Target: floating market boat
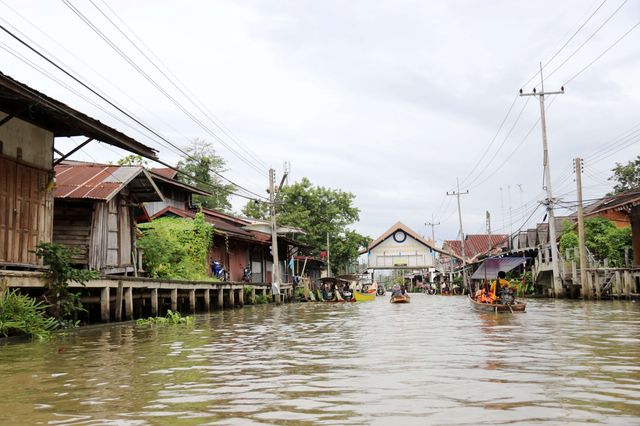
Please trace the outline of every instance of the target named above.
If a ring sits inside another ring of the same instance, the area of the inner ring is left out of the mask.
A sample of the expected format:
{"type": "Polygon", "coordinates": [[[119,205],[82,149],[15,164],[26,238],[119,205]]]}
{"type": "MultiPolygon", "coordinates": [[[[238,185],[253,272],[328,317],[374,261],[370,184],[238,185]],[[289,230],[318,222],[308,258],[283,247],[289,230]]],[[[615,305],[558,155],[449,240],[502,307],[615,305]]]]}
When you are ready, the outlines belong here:
{"type": "Polygon", "coordinates": [[[470,296],[469,295],[469,299],[472,307],[476,310],[480,312],[511,312],[509,313],[518,312],[524,312],[526,308],[526,302],[516,301],[508,304],[504,303],[487,303],[479,302],[470,296]]]}
{"type": "Polygon", "coordinates": [[[410,297],[408,294],[403,294],[405,295],[399,294],[397,295],[392,295],[390,301],[392,303],[410,303],[411,298],[410,297]]]}

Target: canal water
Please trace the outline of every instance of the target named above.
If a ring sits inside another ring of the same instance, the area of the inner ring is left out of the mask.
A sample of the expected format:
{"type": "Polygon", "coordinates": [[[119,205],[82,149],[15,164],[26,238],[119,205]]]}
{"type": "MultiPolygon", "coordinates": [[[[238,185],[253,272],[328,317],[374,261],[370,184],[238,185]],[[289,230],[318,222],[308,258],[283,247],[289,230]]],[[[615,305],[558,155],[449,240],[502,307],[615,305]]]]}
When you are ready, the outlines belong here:
{"type": "Polygon", "coordinates": [[[474,312],[463,297],[414,295],[411,305],[389,304],[387,296],[365,304],[301,304],[247,307],[197,317],[194,326],[138,327],[131,323],[82,329],[46,342],[23,343],[0,346],[0,424],[99,425],[296,424],[378,424],[382,425],[439,424],[640,424],[640,307],[638,303],[620,302],[585,303],[576,301],[530,300],[526,314],[485,314],[474,312]]]}

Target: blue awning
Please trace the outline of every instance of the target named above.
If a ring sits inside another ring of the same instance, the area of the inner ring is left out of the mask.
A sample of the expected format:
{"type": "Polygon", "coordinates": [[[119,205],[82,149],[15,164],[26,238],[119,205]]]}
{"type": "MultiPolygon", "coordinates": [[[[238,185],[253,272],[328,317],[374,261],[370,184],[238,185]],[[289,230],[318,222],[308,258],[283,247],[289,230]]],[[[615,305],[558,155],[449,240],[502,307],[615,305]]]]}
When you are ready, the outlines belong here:
{"type": "Polygon", "coordinates": [[[495,279],[500,271],[508,272],[525,263],[530,258],[526,257],[505,257],[501,258],[495,258],[485,259],[479,268],[474,273],[471,277],[471,279],[491,279],[495,279]]]}

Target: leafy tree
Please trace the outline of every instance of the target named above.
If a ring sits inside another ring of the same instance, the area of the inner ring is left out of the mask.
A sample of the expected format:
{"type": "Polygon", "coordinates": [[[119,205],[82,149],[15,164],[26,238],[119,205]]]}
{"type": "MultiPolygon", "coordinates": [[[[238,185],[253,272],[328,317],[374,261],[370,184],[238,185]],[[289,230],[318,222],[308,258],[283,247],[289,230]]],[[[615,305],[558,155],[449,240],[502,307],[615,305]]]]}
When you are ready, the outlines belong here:
{"type": "Polygon", "coordinates": [[[122,158],[117,161],[117,165],[126,166],[140,166],[148,168],[150,162],[141,156],[133,154],[130,154],[122,158]]]}
{"type": "MultiPolygon", "coordinates": [[[[624,262],[624,251],[625,247],[631,246],[631,227],[617,228],[613,222],[604,218],[597,217],[585,221],[585,246],[594,257],[599,260],[608,259],[610,266],[616,267],[623,266],[624,262]]],[[[560,246],[562,253],[568,248],[578,247],[578,238],[577,231],[570,227],[563,226],[563,231],[560,241],[560,246]]]]}
{"type": "Polygon", "coordinates": [[[194,219],[173,218],[167,217],[157,219],[149,223],[140,224],[139,227],[144,234],[138,241],[138,246],[144,250],[144,268],[155,278],[164,278],[194,280],[202,280],[209,279],[208,274],[207,254],[211,245],[213,229],[211,225],[205,221],[203,213],[198,213],[194,219]]]}
{"type": "Polygon", "coordinates": [[[193,198],[194,203],[203,207],[216,210],[227,211],[231,210],[230,194],[235,190],[235,186],[224,181],[219,175],[229,170],[225,167],[226,161],[216,153],[211,143],[195,138],[190,145],[184,149],[190,156],[182,160],[177,164],[177,168],[187,175],[180,174],[177,176],[179,180],[211,193],[211,196],[194,195],[193,198]]]}
{"type": "Polygon", "coordinates": [[[257,219],[265,220],[269,218],[269,204],[264,202],[256,201],[250,201],[242,208],[242,213],[247,217],[257,219]]]}
{"type": "MultiPolygon", "coordinates": [[[[306,177],[301,181],[282,188],[278,195],[277,214],[279,224],[297,227],[305,231],[305,234],[298,236],[298,240],[309,247],[309,254],[317,255],[326,248],[327,233],[331,243],[331,252],[332,268],[336,273],[344,269],[345,265],[357,258],[358,248],[368,244],[369,239],[347,228],[359,219],[359,210],[353,206],[354,194],[347,192],[313,185],[306,177]]],[[[249,216],[259,218],[265,218],[266,207],[251,206],[251,201],[242,211],[249,216]]]]}
{"type": "Polygon", "coordinates": [[[631,189],[640,187],[640,155],[634,160],[630,161],[626,164],[616,163],[616,166],[612,170],[614,174],[609,180],[616,182],[612,192],[608,195],[614,195],[631,189]]]}

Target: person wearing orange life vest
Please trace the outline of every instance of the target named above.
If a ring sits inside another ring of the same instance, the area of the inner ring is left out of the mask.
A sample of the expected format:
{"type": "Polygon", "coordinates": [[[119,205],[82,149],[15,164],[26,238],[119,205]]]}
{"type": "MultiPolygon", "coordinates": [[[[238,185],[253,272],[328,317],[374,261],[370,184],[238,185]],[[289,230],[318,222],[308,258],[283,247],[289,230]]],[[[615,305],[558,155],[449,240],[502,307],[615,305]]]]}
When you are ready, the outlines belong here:
{"type": "Polygon", "coordinates": [[[499,298],[501,293],[502,289],[509,289],[509,281],[506,280],[506,273],[503,271],[499,271],[498,275],[498,279],[491,282],[491,287],[490,292],[494,294],[494,298],[499,298]]]}

